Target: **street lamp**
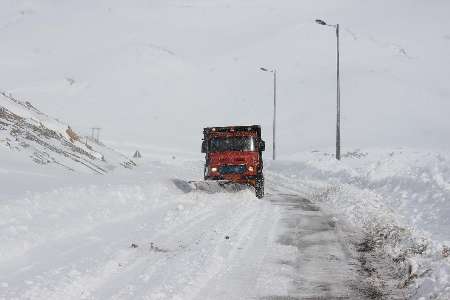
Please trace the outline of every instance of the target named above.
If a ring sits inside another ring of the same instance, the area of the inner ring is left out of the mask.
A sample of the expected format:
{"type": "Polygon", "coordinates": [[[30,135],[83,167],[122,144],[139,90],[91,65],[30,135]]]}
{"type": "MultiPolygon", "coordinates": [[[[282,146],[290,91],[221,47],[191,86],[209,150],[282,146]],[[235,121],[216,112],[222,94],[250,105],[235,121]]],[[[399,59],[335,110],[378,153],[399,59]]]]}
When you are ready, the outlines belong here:
{"type": "Polygon", "coordinates": [[[334,27],[336,31],[337,45],[337,96],[336,94],[337,100],[337,106],[336,129],[336,160],[340,160],[341,156],[340,149],[341,151],[340,130],[340,57],[339,34],[339,24],[328,24],[324,21],[319,19],[314,20],[317,24],[327,26],[334,27]]]}
{"type": "Polygon", "coordinates": [[[270,70],[266,68],[262,67],[259,69],[265,72],[269,72],[273,74],[273,160],[277,159],[276,158],[276,110],[276,97],[277,93],[276,88],[277,90],[277,73],[275,69],[271,70],[270,70]]]}

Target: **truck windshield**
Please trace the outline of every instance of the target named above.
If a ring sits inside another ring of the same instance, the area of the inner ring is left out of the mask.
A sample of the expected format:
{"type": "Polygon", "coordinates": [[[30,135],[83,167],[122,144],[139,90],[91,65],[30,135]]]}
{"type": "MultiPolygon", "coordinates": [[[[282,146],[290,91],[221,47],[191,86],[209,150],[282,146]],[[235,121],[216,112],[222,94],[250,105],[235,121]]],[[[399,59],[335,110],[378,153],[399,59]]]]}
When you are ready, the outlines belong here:
{"type": "Polygon", "coordinates": [[[214,138],[209,141],[209,152],[235,151],[256,151],[256,141],[254,137],[227,137],[225,138],[214,138]]]}

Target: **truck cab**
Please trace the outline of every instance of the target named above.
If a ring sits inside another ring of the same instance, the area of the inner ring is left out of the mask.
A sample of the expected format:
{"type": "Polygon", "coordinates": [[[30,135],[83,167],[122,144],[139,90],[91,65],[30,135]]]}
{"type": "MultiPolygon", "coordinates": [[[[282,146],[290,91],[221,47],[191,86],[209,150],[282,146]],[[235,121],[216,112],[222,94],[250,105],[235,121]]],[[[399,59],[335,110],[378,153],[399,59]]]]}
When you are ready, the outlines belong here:
{"type": "Polygon", "coordinates": [[[249,185],[255,188],[256,197],[261,198],[264,196],[264,187],[263,164],[262,153],[265,149],[265,143],[261,137],[261,129],[259,125],[253,125],[249,126],[210,127],[204,128],[204,136],[202,146],[202,153],[205,153],[205,157],[204,180],[223,180],[240,184],[249,185]]]}

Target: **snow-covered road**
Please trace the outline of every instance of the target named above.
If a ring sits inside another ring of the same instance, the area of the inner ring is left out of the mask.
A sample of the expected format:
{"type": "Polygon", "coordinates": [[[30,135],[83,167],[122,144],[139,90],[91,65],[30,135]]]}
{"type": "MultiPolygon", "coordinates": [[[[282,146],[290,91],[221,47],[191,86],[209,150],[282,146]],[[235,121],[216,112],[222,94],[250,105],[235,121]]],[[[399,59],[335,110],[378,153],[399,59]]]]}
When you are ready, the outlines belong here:
{"type": "Polygon", "coordinates": [[[0,268],[0,281],[3,285],[0,295],[8,299],[14,298],[35,299],[102,299],[147,298],[151,299],[186,298],[198,299],[200,293],[214,293],[212,282],[222,277],[229,283],[230,291],[242,295],[255,279],[255,270],[249,267],[257,267],[263,258],[279,214],[267,202],[255,201],[250,193],[246,192],[238,195],[206,198],[201,194],[197,202],[191,195],[182,196],[177,203],[164,203],[160,206],[112,221],[107,218],[102,222],[74,234],[64,235],[33,247],[23,255],[3,263],[0,268]],[[239,280],[233,282],[232,272],[240,276],[239,280]],[[131,247],[132,243],[138,247],[131,247]]]}
{"type": "MultiPolygon", "coordinates": [[[[371,190],[329,179],[333,176],[347,180],[347,169],[330,159],[330,171],[324,167],[328,161],[285,162],[267,163],[266,168],[267,196],[261,200],[256,199],[252,190],[229,193],[208,194],[200,191],[187,192],[176,184],[177,180],[197,179],[202,171],[202,161],[145,161],[134,171],[124,170],[107,176],[73,175],[54,173],[49,181],[28,181],[26,191],[19,188],[21,181],[1,186],[0,203],[0,299],[263,299],[420,299],[421,295],[434,294],[436,299],[447,299],[447,256],[439,245],[435,246],[402,223],[397,211],[386,204],[383,197],[371,190]]],[[[26,173],[40,178],[39,169],[32,169],[37,173],[26,173]]]]}
{"type": "MultiPolygon", "coordinates": [[[[172,195],[160,195],[164,200],[149,194],[145,187],[121,185],[111,185],[104,189],[71,188],[33,196],[26,200],[31,205],[47,206],[47,217],[55,220],[55,224],[38,222],[32,228],[22,228],[21,240],[10,241],[10,250],[17,249],[16,254],[3,252],[0,267],[0,299],[252,299],[259,298],[276,299],[287,296],[304,297],[340,297],[359,298],[355,288],[358,278],[353,257],[345,245],[347,236],[338,230],[332,218],[324,214],[310,201],[295,195],[283,195],[273,191],[263,200],[257,200],[251,191],[210,195],[196,192],[185,194],[171,189],[172,195]],[[61,219],[56,216],[57,202],[67,202],[68,194],[77,195],[80,207],[64,207],[72,212],[61,219]],[[76,210],[90,214],[89,218],[77,217],[76,210]]],[[[11,225],[24,223],[19,214],[15,219],[8,219],[10,231],[20,231],[20,227],[11,225]]],[[[29,210],[23,218],[30,220],[40,217],[29,210]]]]}
{"type": "Polygon", "coordinates": [[[319,208],[310,201],[297,195],[280,194],[271,196],[271,201],[284,207],[283,222],[287,230],[279,237],[278,241],[283,244],[293,246],[298,249],[298,255],[294,261],[284,261],[284,263],[291,265],[298,271],[293,274],[294,287],[289,290],[289,295],[302,298],[343,299],[351,299],[364,298],[364,295],[359,293],[363,291],[363,287],[358,291],[359,282],[357,268],[358,263],[349,246],[350,236],[339,230],[333,217],[325,215],[319,208]]]}

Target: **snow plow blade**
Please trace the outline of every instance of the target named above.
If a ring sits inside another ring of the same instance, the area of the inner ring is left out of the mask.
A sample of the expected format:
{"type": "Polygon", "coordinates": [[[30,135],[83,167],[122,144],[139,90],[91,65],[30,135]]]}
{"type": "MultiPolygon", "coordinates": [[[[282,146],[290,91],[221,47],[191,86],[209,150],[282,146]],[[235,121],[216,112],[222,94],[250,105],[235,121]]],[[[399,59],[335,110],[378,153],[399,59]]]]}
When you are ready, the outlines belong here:
{"type": "Polygon", "coordinates": [[[193,186],[195,191],[196,190],[203,191],[209,193],[219,193],[224,191],[229,192],[236,192],[248,189],[251,187],[249,185],[236,183],[230,181],[224,180],[207,180],[205,181],[192,181],[188,182],[193,186]]]}
{"type": "Polygon", "coordinates": [[[186,193],[194,191],[201,191],[212,194],[214,193],[229,192],[236,192],[252,188],[249,185],[236,183],[231,181],[225,180],[216,180],[194,181],[186,181],[175,179],[173,181],[176,186],[181,190],[186,193]]]}

